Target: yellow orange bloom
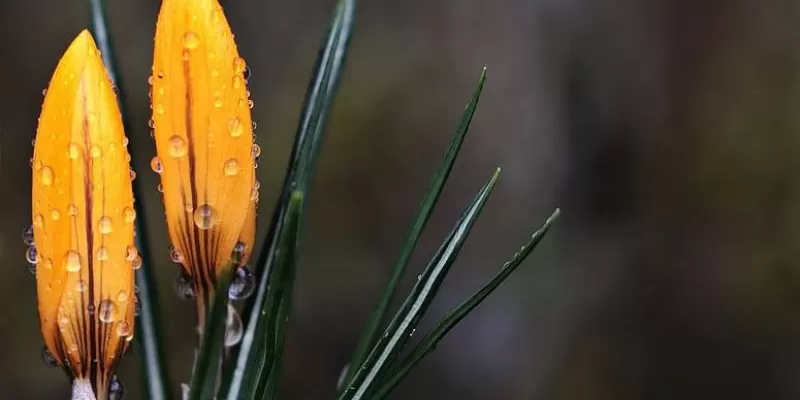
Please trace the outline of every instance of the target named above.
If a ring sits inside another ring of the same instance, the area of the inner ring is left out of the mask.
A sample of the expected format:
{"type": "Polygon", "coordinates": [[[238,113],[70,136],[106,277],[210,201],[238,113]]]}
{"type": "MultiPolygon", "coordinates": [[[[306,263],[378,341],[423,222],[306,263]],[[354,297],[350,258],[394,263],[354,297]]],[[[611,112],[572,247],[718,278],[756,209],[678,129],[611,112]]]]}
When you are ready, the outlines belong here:
{"type": "Polygon", "coordinates": [[[45,96],[36,136],[33,159],[32,216],[37,265],[36,272],[37,299],[42,333],[47,348],[59,364],[67,369],[76,380],[76,388],[92,387],[100,400],[106,398],[113,370],[132,338],[135,307],[133,268],[141,263],[134,245],[134,210],[126,139],[114,91],[95,43],[88,31],[83,31],[74,39],[56,67],[45,96]]]}
{"type": "Polygon", "coordinates": [[[226,18],[217,0],[163,0],[156,28],[153,70],[151,81],[154,135],[157,154],[150,165],[160,174],[169,237],[184,271],[192,280],[201,318],[218,276],[229,262],[234,249],[246,260],[251,250],[255,224],[255,202],[257,198],[254,157],[260,149],[253,143],[249,94],[246,85],[246,61],[240,57],[226,18]]]}

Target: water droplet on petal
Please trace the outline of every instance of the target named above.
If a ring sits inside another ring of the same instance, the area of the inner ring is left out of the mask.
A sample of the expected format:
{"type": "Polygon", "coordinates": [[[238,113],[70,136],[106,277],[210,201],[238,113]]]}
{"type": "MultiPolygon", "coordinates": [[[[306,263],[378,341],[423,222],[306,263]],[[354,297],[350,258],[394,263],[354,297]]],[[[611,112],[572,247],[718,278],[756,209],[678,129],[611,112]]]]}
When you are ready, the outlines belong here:
{"type": "Polygon", "coordinates": [[[229,304],[227,312],[226,325],[224,344],[225,347],[230,347],[234,346],[240,342],[243,336],[243,323],[237,311],[233,306],[229,304]]]}
{"type": "Polygon", "coordinates": [[[154,156],[151,161],[150,165],[152,170],[157,174],[161,174],[163,170],[163,165],[160,158],[158,156],[154,156]]]}
{"type": "Polygon", "coordinates": [[[232,86],[234,89],[238,89],[243,86],[243,81],[241,77],[237,75],[233,77],[232,82],[232,86]]]}
{"type": "Polygon", "coordinates": [[[32,246],[27,248],[26,253],[26,260],[29,264],[34,265],[37,263],[38,252],[34,246],[32,246]]]}
{"type": "Polygon", "coordinates": [[[194,222],[198,228],[206,230],[212,228],[216,223],[216,211],[210,205],[206,204],[201,204],[194,212],[194,222]]]}
{"type": "Polygon", "coordinates": [[[98,309],[98,318],[101,322],[108,323],[112,322],[116,317],[117,310],[116,306],[112,300],[108,299],[104,299],[100,301],[98,309]]]}
{"type": "Polygon", "coordinates": [[[33,217],[33,225],[34,225],[41,228],[44,226],[44,218],[42,214],[38,214],[33,217]]]}
{"type": "Polygon", "coordinates": [[[70,216],[77,216],[78,212],[78,209],[76,205],[74,204],[69,204],[67,207],[67,214],[70,216]]]}
{"type": "Polygon", "coordinates": [[[117,323],[117,334],[121,337],[126,337],[130,335],[132,330],[131,325],[128,321],[122,320],[117,323]]]}
{"type": "Polygon", "coordinates": [[[220,98],[216,98],[213,103],[214,107],[217,108],[222,108],[223,104],[224,106],[223,102],[220,98]]]}
{"type": "Polygon", "coordinates": [[[238,57],[234,59],[233,64],[234,71],[236,74],[241,73],[243,73],[246,68],[246,63],[245,59],[241,57],[238,57]]]}
{"type": "Polygon", "coordinates": [[[33,227],[34,226],[30,225],[24,229],[22,236],[22,240],[24,244],[28,246],[32,246],[34,243],[34,238],[33,227]]]}
{"type": "Polygon", "coordinates": [[[135,210],[130,207],[125,207],[122,212],[123,219],[125,223],[131,223],[135,222],[136,214],[135,210]]]}
{"type": "Polygon", "coordinates": [[[254,107],[254,101],[252,100],[248,100],[248,108],[253,109],[254,107]]]}
{"type": "Polygon", "coordinates": [[[136,176],[135,170],[131,169],[129,171],[129,178],[131,181],[135,180],[136,176]]]}
{"type": "Polygon", "coordinates": [[[91,157],[97,159],[95,158],[100,158],[102,155],[102,149],[97,145],[92,145],[90,152],[91,157]]]}
{"type": "Polygon", "coordinates": [[[86,290],[86,285],[85,281],[81,280],[78,280],[76,283],[76,289],[77,291],[82,293],[83,292],[86,290]]]}
{"type": "Polygon", "coordinates": [[[68,156],[69,158],[74,160],[79,158],[80,156],[81,150],[78,144],[74,143],[69,143],[68,146],[68,156]]]}
{"type": "Polygon", "coordinates": [[[53,169],[49,166],[43,166],[40,171],[39,175],[41,182],[45,186],[52,186],[54,179],[54,173],[53,169]]]}
{"type": "Polygon", "coordinates": [[[129,295],[125,290],[120,290],[117,295],[117,301],[120,303],[124,303],[128,301],[129,295]]]}
{"type": "Polygon", "coordinates": [[[99,247],[97,251],[97,252],[96,256],[99,261],[105,261],[109,259],[109,253],[106,247],[99,247]]]}
{"type": "Polygon", "coordinates": [[[131,262],[135,260],[135,259],[138,255],[138,249],[134,246],[128,246],[126,250],[126,259],[131,262]]]}
{"type": "MultiPolygon", "coordinates": [[[[109,384],[109,400],[119,400],[123,399],[124,395],[124,387],[117,375],[113,375],[109,384]]],[[[133,336],[129,333],[126,337],[131,337],[133,336]]],[[[127,329],[130,331],[130,328],[127,329]]]]}
{"type": "Polygon", "coordinates": [[[182,263],[183,261],[183,257],[181,253],[175,248],[171,246],[170,245],[169,254],[170,258],[173,263],[182,263]]]}
{"type": "Polygon", "coordinates": [[[65,269],[70,272],[78,272],[81,268],[81,258],[79,253],[75,250],[68,250],[65,254],[65,269]]]}
{"type": "Polygon", "coordinates": [[[239,164],[237,160],[235,159],[230,159],[225,162],[224,167],[224,173],[229,176],[234,176],[238,174],[239,170],[239,164]]]}
{"type": "Polygon", "coordinates": [[[139,270],[137,269],[141,268],[143,262],[141,257],[138,255],[131,261],[131,265],[134,270],[139,270]]]}
{"type": "Polygon", "coordinates": [[[54,208],[50,210],[50,216],[52,220],[59,220],[61,216],[61,214],[59,210],[55,208],[54,208]]]}
{"type": "Polygon", "coordinates": [[[251,296],[255,289],[255,275],[246,267],[239,267],[236,271],[234,278],[229,287],[228,293],[230,300],[240,300],[245,299],[251,296]]]}
{"type": "Polygon", "coordinates": [[[261,153],[261,149],[259,145],[257,144],[253,144],[252,151],[252,155],[253,159],[257,159],[259,157],[261,153]]]}
{"type": "Polygon", "coordinates": [[[175,293],[178,298],[185,300],[192,300],[195,298],[194,291],[191,278],[182,273],[176,277],[173,287],[175,293]]]}
{"type": "Polygon", "coordinates": [[[58,366],[58,362],[52,354],[47,348],[48,347],[43,347],[41,354],[42,359],[46,366],[51,367],[56,367],[58,366]]]}
{"type": "Polygon", "coordinates": [[[163,115],[165,112],[165,110],[163,104],[159,103],[157,104],[156,105],[154,111],[159,114],[163,115]]]}
{"type": "Polygon", "coordinates": [[[184,156],[187,152],[187,148],[185,140],[181,136],[177,135],[173,135],[169,140],[169,153],[172,157],[176,157],[176,158],[184,156]]]}
{"type": "Polygon", "coordinates": [[[113,226],[111,218],[107,216],[102,216],[98,221],[98,231],[102,234],[109,234],[113,231],[113,226]]]}
{"type": "Polygon", "coordinates": [[[241,137],[244,133],[244,129],[243,125],[241,121],[238,117],[236,117],[230,120],[228,128],[229,128],[229,133],[231,137],[241,137]]]}
{"type": "Polygon", "coordinates": [[[188,49],[194,49],[198,47],[200,43],[200,39],[199,39],[198,35],[193,32],[187,32],[184,36],[184,47],[188,49]]]}

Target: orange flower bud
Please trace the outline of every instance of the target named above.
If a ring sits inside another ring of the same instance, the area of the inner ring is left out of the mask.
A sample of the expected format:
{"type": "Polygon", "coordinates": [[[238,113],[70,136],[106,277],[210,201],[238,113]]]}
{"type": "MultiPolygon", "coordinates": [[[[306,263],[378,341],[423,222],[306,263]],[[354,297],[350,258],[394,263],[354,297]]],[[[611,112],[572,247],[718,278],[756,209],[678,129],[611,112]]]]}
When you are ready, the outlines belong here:
{"type": "Polygon", "coordinates": [[[153,128],[157,154],[150,165],[160,176],[169,237],[184,271],[192,280],[201,320],[205,305],[213,292],[217,277],[230,262],[232,253],[237,252],[243,265],[251,251],[255,222],[255,203],[257,196],[254,159],[260,150],[253,142],[250,109],[252,105],[246,85],[246,65],[244,59],[239,56],[233,35],[217,0],[163,0],[156,27],[152,85],[153,128]]]}
{"type": "Polygon", "coordinates": [[[84,30],[71,44],[56,67],[45,96],[36,136],[33,160],[32,217],[37,266],[36,273],[37,298],[42,333],[46,346],[57,362],[76,379],[75,389],[91,387],[100,399],[106,398],[113,370],[133,336],[135,302],[133,265],[140,265],[134,242],[134,212],[128,155],[121,117],[114,91],[95,43],[89,32],[84,30]]]}

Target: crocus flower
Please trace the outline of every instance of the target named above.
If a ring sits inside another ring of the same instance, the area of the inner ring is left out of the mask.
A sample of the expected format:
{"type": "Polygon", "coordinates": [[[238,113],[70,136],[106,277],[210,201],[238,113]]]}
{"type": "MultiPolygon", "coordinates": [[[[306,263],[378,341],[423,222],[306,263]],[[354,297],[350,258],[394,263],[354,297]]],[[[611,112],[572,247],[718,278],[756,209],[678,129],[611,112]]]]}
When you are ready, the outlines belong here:
{"type": "Polygon", "coordinates": [[[163,0],[158,18],[151,81],[152,121],[157,154],[151,162],[152,169],[159,174],[169,236],[173,247],[173,260],[181,264],[184,274],[190,279],[196,299],[201,328],[206,306],[213,292],[218,277],[231,262],[232,254],[237,254],[235,264],[243,264],[251,250],[255,225],[255,204],[258,196],[254,160],[261,149],[253,142],[250,109],[252,105],[246,85],[246,62],[239,55],[230,27],[217,0],[163,0]]]}
{"type": "Polygon", "coordinates": [[[34,247],[29,252],[35,253],[37,300],[42,333],[47,349],[55,360],[73,379],[73,397],[82,399],[107,398],[115,367],[132,339],[135,308],[134,271],[141,263],[134,241],[134,210],[126,139],[114,91],[95,43],[89,31],[83,31],[73,41],[57,65],[45,96],[36,136],[33,160],[32,214],[34,247]]]}

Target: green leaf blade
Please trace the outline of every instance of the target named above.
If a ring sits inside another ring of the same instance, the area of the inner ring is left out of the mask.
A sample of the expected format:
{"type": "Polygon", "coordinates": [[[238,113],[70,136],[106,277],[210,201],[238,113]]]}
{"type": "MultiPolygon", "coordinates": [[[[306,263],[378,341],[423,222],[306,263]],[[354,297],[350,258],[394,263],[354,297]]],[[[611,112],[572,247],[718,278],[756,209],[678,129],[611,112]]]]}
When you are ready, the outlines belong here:
{"type": "Polygon", "coordinates": [[[362,332],[350,361],[350,367],[340,383],[348,382],[356,371],[352,366],[357,366],[363,363],[378,334],[380,327],[407,267],[413,252],[447,181],[472,121],[485,83],[487,70],[483,68],[479,76],[477,84],[471,99],[467,104],[441,164],[434,175],[426,191],[397,260],[394,265],[392,273],[380,298],[370,315],[366,326],[362,332]]]}
{"type": "MultiPolygon", "coordinates": [[[[268,365],[267,344],[263,342],[265,325],[262,321],[264,307],[274,307],[274,304],[267,304],[270,282],[274,282],[276,260],[285,230],[292,224],[294,212],[292,204],[293,193],[299,192],[308,200],[308,192],[332,105],[337,93],[355,21],[356,0],[339,0],[326,35],[322,42],[307,91],[280,199],[274,211],[270,225],[256,262],[256,274],[258,278],[258,287],[254,296],[246,303],[243,311],[245,330],[242,342],[238,348],[233,349],[231,371],[224,378],[222,386],[225,397],[232,400],[255,398],[258,393],[269,394],[276,386],[278,369],[268,365]],[[267,370],[272,371],[264,383],[263,377],[267,370]]],[[[303,214],[301,209],[307,204],[304,200],[297,211],[297,237],[301,235],[303,214]]],[[[273,355],[282,353],[282,343],[274,343],[273,355]]],[[[282,337],[282,327],[280,333],[275,333],[274,337],[282,337]]]]}
{"type": "Polygon", "coordinates": [[[375,385],[389,368],[412,334],[438,291],[441,284],[455,261],[473,226],[480,214],[499,177],[500,169],[497,169],[464,212],[456,225],[428,264],[402,305],[363,363],[357,366],[352,378],[348,381],[338,400],[358,400],[369,397],[375,385]]]}
{"type": "Polygon", "coordinates": [[[506,262],[500,271],[480,289],[448,315],[432,330],[427,334],[401,364],[393,375],[382,382],[379,390],[374,393],[373,399],[383,399],[392,391],[427,354],[434,350],[441,339],[480,304],[512,274],[517,269],[543,238],[560,214],[560,209],[556,209],[540,228],[532,235],[530,239],[510,261],[506,262]]]}

